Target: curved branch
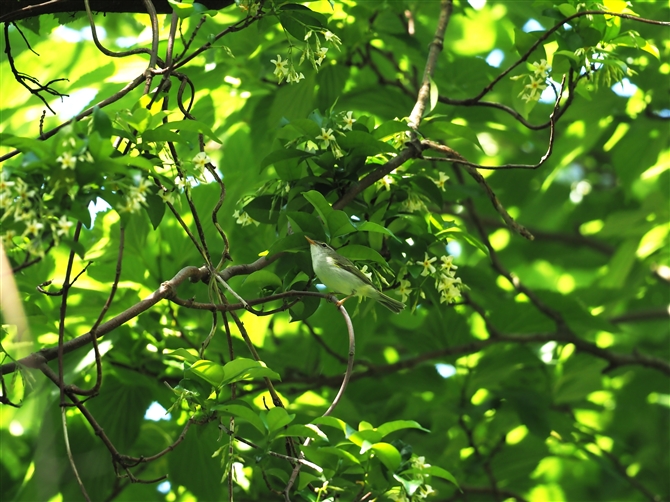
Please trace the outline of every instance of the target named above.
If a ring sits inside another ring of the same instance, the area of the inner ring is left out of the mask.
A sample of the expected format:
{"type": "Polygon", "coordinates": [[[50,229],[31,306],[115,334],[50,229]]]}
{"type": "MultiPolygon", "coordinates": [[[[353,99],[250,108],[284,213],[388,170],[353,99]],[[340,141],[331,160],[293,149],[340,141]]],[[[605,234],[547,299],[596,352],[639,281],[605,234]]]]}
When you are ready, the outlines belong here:
{"type": "MultiPolygon", "coordinates": [[[[44,140],[53,136],[63,128],[72,123],[80,120],[92,114],[96,107],[102,108],[121,99],[127,94],[145,81],[145,77],[143,73],[111,96],[101,101],[77,115],[71,119],[64,122],[58,126],[40,135],[39,139],[44,140]]],[[[0,156],[0,162],[7,160],[21,153],[20,150],[14,150],[4,155],[0,156]]]]}
{"type": "Polygon", "coordinates": [[[341,198],[332,205],[333,209],[341,209],[346,206],[355,199],[357,195],[376,182],[409,160],[414,158],[418,158],[423,147],[418,147],[411,144],[387,162],[367,175],[357,183],[351,185],[345,194],[340,197],[341,198]]]}
{"type": "Polygon", "coordinates": [[[90,5],[90,0],[84,0],[85,8],[91,30],[91,35],[94,43],[100,52],[109,57],[121,58],[137,54],[148,54],[154,56],[151,50],[144,48],[131,49],[127,51],[115,52],[104,47],[98,39],[97,31],[90,5]]]}
{"type": "Polygon", "coordinates": [[[468,105],[477,102],[492,90],[494,86],[519,65],[527,60],[534,51],[546,40],[554,33],[566,24],[576,18],[593,15],[612,16],[660,26],[670,26],[670,22],[653,20],[631,15],[609,11],[593,10],[586,10],[567,17],[560,21],[540,36],[520,58],[509,67],[502,72],[474,97],[463,100],[451,100],[450,104],[468,105]]]}
{"type": "Polygon", "coordinates": [[[418,92],[417,99],[413,109],[409,116],[408,126],[413,129],[418,128],[430,96],[431,82],[431,78],[434,72],[437,59],[443,48],[445,31],[453,9],[452,0],[441,0],[440,14],[433,40],[430,45],[429,53],[425,67],[421,86],[418,92]]]}
{"type": "MultiPolygon", "coordinates": [[[[85,12],[81,0],[16,0],[11,3],[12,10],[0,16],[0,22],[9,22],[47,14],[69,13],[73,15],[79,12],[85,12]]],[[[91,9],[96,12],[115,13],[146,13],[146,9],[142,9],[142,4],[134,0],[90,0],[91,9]]],[[[199,2],[211,10],[219,10],[234,4],[234,0],[203,0],[199,2]]],[[[155,0],[156,11],[160,14],[169,14],[174,11],[168,0],[155,0]]]]}
{"type": "MultiPolygon", "coordinates": [[[[90,331],[62,344],[62,353],[67,354],[90,343],[92,336],[100,337],[112,331],[147,310],[160,301],[173,295],[178,285],[188,279],[196,283],[207,272],[197,267],[189,266],[181,270],[171,279],[161,284],[160,288],[152,293],[147,297],[115,317],[100,325],[94,336],[90,331]]],[[[4,375],[16,371],[19,367],[40,368],[43,364],[56,358],[58,354],[58,347],[51,347],[36,352],[14,362],[5,364],[0,367],[0,374],[4,375]]]]}

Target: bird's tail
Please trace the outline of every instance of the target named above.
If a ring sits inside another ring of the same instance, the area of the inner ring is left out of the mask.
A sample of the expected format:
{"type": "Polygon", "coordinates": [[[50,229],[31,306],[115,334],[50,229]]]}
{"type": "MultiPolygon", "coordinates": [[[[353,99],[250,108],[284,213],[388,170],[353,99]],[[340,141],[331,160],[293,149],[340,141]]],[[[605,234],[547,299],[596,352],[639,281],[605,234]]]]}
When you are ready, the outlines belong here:
{"type": "Polygon", "coordinates": [[[405,308],[405,304],[386,295],[378,291],[378,295],[380,295],[376,299],[377,301],[390,310],[395,313],[399,313],[401,311],[405,308]]]}

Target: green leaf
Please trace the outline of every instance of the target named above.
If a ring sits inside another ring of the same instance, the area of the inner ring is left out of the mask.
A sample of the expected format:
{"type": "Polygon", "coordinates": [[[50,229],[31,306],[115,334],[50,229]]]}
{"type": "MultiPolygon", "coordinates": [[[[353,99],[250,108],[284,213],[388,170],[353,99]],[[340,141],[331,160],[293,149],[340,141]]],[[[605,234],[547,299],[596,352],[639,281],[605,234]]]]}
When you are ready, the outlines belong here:
{"type": "Polygon", "coordinates": [[[164,201],[158,196],[152,193],[146,195],[146,200],[147,206],[145,209],[147,213],[152,224],[154,230],[156,230],[160,224],[165,214],[166,205],[164,201]]]}
{"type": "Polygon", "coordinates": [[[277,431],[287,425],[294,420],[296,414],[289,414],[284,408],[276,407],[265,412],[261,412],[261,417],[267,425],[268,429],[271,434],[277,431]]]}
{"type": "Polygon", "coordinates": [[[354,130],[346,133],[345,137],[338,137],[337,141],[341,148],[345,150],[353,150],[355,154],[363,156],[373,156],[382,153],[394,152],[395,150],[392,146],[384,142],[375,139],[373,135],[364,131],[354,130]]]}
{"type": "Polygon", "coordinates": [[[312,204],[319,214],[324,224],[327,223],[328,217],[330,213],[334,211],[331,206],[320,192],[312,190],[302,194],[305,199],[312,204]]]}
{"type": "Polygon", "coordinates": [[[357,431],[348,436],[349,441],[350,441],[358,446],[363,447],[367,449],[373,444],[379,442],[382,438],[382,434],[376,430],[369,429],[357,431]],[[365,443],[369,443],[366,448],[365,443]]]}
{"type": "Polygon", "coordinates": [[[172,131],[179,130],[200,133],[214,141],[220,144],[222,143],[208,125],[196,120],[179,120],[165,123],[154,129],[151,134],[156,135],[164,134],[167,131],[172,131]]]}
{"type": "Polygon", "coordinates": [[[220,386],[224,380],[225,374],[223,366],[212,361],[204,360],[198,360],[188,369],[184,372],[187,378],[195,376],[207,382],[213,386],[216,387],[220,386]]]}
{"type": "Polygon", "coordinates": [[[305,212],[289,211],[285,213],[290,222],[294,232],[302,232],[307,235],[314,237],[324,235],[324,230],[316,215],[305,212]]]}
{"type": "Polygon", "coordinates": [[[358,224],[354,223],[354,225],[358,231],[364,231],[384,234],[391,237],[400,242],[400,239],[392,232],[387,228],[379,224],[369,221],[365,221],[358,224]]]}
{"type": "Polygon", "coordinates": [[[402,121],[392,120],[383,123],[372,132],[372,136],[376,139],[381,140],[386,140],[398,133],[408,131],[408,127],[406,123],[402,121]]]}
{"type": "Polygon", "coordinates": [[[389,434],[396,431],[406,429],[417,429],[421,430],[425,432],[430,432],[430,430],[424,428],[418,423],[414,421],[408,420],[395,420],[397,421],[388,422],[381,425],[376,429],[381,435],[382,438],[386,437],[389,434]]]}
{"type": "Polygon", "coordinates": [[[182,358],[182,359],[191,364],[195,363],[200,359],[195,349],[190,349],[180,348],[175,350],[170,350],[164,353],[165,356],[182,358]]]}
{"type": "Polygon", "coordinates": [[[319,439],[328,440],[327,436],[316,426],[310,425],[295,424],[277,432],[274,436],[274,438],[285,437],[309,437],[313,439],[319,439]]]}
{"type": "Polygon", "coordinates": [[[480,143],[477,135],[472,128],[448,122],[445,122],[443,118],[430,118],[425,120],[419,129],[426,137],[441,140],[447,144],[455,138],[461,138],[470,142],[479,148],[483,152],[483,148],[480,143]]]}
{"type": "Polygon", "coordinates": [[[351,244],[338,249],[337,252],[351,260],[366,260],[376,262],[386,266],[387,264],[383,257],[376,251],[366,246],[351,244]]]}
{"type": "Polygon", "coordinates": [[[338,210],[334,210],[327,215],[327,223],[331,240],[332,239],[350,233],[355,232],[356,228],[347,214],[343,211],[338,210]]]}
{"type": "Polygon", "coordinates": [[[267,431],[264,421],[262,420],[257,412],[246,405],[246,403],[240,402],[242,404],[219,404],[212,406],[212,410],[217,411],[237,417],[249,423],[257,429],[261,434],[265,435],[267,431]]]}
{"type": "Polygon", "coordinates": [[[280,161],[291,159],[299,158],[300,160],[314,156],[311,153],[301,150],[293,148],[281,148],[283,149],[276,150],[272,152],[263,159],[261,163],[261,170],[280,161]]]}
{"type": "Polygon", "coordinates": [[[375,455],[391,472],[395,472],[400,465],[402,460],[399,452],[394,446],[388,443],[380,442],[372,445],[370,450],[374,451],[375,455]]]}
{"type": "Polygon", "coordinates": [[[261,361],[257,361],[250,359],[239,357],[223,366],[224,376],[222,384],[228,384],[242,380],[253,379],[260,379],[266,377],[278,380],[281,380],[280,375],[271,370],[261,361]]]}
{"type": "Polygon", "coordinates": [[[289,235],[275,242],[270,248],[268,252],[268,256],[272,256],[280,252],[291,252],[304,251],[307,246],[309,246],[308,242],[305,238],[304,234],[302,232],[289,235]]]}
{"type": "Polygon", "coordinates": [[[290,126],[291,126],[312,140],[315,140],[317,136],[321,135],[321,129],[314,121],[307,119],[295,119],[290,122],[290,126]]]}
{"type": "Polygon", "coordinates": [[[269,286],[280,287],[282,283],[281,279],[274,273],[267,270],[258,270],[253,272],[245,279],[243,284],[248,287],[251,286],[260,289],[269,286]]]}
{"type": "Polygon", "coordinates": [[[91,125],[92,131],[98,131],[102,137],[108,138],[112,136],[113,132],[113,128],[111,120],[105,111],[104,111],[97,106],[95,106],[93,112],[91,125]]]}
{"type": "Polygon", "coordinates": [[[439,93],[438,87],[433,78],[429,76],[430,82],[430,105],[429,112],[433,111],[438,103],[439,93]]]}
{"type": "Polygon", "coordinates": [[[577,12],[575,7],[574,6],[570,4],[565,3],[557,6],[557,8],[561,13],[561,14],[567,18],[573,15],[577,12]]]}
{"type": "Polygon", "coordinates": [[[311,423],[317,425],[324,425],[335,428],[342,431],[346,437],[355,432],[353,428],[345,422],[335,417],[329,416],[319,417],[311,421],[311,423]]]}

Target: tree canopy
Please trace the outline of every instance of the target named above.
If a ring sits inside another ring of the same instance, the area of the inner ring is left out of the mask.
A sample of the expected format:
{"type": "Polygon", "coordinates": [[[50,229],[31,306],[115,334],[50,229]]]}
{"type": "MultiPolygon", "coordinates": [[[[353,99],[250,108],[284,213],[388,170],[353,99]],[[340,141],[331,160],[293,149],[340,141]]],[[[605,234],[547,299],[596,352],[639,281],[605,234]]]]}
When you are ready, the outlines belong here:
{"type": "Polygon", "coordinates": [[[1,306],[0,484],[4,500],[43,500],[526,501],[670,500],[670,324],[670,158],[669,135],[670,9],[666,3],[624,1],[374,0],[159,2],[38,2],[23,0],[3,5],[0,136],[1,306]],[[372,299],[336,296],[315,279],[307,238],[325,242],[355,264],[381,292],[406,305],[397,315],[372,299]]]}

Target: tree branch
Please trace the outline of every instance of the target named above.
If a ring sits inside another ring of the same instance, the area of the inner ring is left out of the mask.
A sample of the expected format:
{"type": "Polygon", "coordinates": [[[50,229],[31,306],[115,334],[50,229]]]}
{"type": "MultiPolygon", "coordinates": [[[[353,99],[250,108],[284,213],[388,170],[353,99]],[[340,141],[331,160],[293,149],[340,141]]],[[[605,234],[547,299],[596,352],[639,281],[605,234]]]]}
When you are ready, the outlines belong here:
{"type": "MultiPolygon", "coordinates": [[[[10,22],[46,14],[70,13],[74,18],[75,14],[85,12],[81,0],[20,0],[11,2],[14,9],[0,16],[0,22],[10,22]]],[[[142,3],[134,0],[90,0],[91,11],[111,13],[146,13],[146,9],[142,3]]],[[[233,4],[234,0],[202,0],[201,3],[211,10],[219,10],[233,4]]],[[[170,14],[174,11],[167,0],[155,0],[154,4],[158,14],[170,14]]]]}

